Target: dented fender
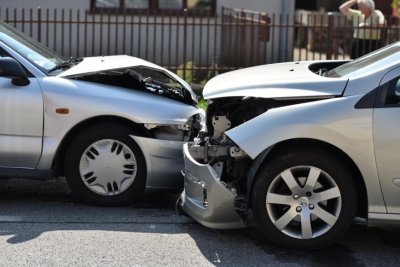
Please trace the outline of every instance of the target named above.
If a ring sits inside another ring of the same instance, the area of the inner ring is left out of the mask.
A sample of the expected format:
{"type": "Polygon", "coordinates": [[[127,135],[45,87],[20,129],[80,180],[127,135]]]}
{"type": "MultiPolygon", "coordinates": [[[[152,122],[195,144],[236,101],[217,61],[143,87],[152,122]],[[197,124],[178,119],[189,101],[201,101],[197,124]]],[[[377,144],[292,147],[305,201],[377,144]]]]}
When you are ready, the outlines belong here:
{"type": "Polygon", "coordinates": [[[361,109],[354,112],[354,106],[355,98],[360,98],[360,96],[352,96],[354,97],[327,99],[271,109],[257,117],[225,132],[226,135],[242,149],[253,159],[254,159],[267,148],[273,145],[286,140],[301,138],[307,138],[319,140],[330,143],[338,144],[344,151],[353,149],[354,141],[359,142],[361,147],[368,145],[368,149],[372,149],[372,144],[365,144],[366,138],[372,136],[372,111],[361,109]],[[353,137],[351,133],[361,131],[364,135],[357,137],[353,137]],[[357,120],[363,123],[352,124],[352,122],[357,120]],[[354,118],[349,118],[349,114],[353,114],[354,118]]]}
{"type": "Polygon", "coordinates": [[[311,102],[271,109],[257,117],[242,124],[224,133],[254,160],[261,157],[262,153],[271,147],[285,141],[299,139],[308,139],[320,141],[330,144],[342,151],[350,157],[359,168],[364,179],[366,185],[370,206],[370,211],[377,212],[385,212],[384,204],[382,195],[376,193],[376,188],[380,188],[374,153],[372,122],[373,109],[355,109],[354,106],[362,96],[350,96],[311,102]]]}

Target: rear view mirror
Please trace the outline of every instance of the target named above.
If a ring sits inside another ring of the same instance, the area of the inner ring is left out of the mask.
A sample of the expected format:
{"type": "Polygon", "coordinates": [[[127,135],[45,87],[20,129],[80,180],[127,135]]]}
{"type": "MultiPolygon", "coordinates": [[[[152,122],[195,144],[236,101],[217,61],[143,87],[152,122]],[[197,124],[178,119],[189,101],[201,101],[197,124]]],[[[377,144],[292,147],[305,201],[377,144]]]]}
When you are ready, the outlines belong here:
{"type": "Polygon", "coordinates": [[[29,84],[30,82],[25,72],[22,67],[15,59],[8,57],[3,57],[1,58],[0,59],[0,76],[3,77],[10,78],[12,83],[13,84],[19,86],[25,86],[29,84]]]}

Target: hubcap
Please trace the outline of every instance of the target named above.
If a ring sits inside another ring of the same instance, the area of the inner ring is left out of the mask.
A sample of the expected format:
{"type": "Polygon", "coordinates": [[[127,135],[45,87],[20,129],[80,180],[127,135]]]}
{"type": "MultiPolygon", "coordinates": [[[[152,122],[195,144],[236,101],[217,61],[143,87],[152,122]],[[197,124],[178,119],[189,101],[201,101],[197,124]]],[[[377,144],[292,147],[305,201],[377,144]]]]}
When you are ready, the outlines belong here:
{"type": "Polygon", "coordinates": [[[317,237],[323,235],[333,227],[339,217],[342,203],[340,190],[332,177],[325,172],[315,167],[309,166],[297,166],[288,169],[279,174],[272,182],[267,192],[266,201],[266,206],[268,215],[275,227],[285,234],[291,237],[301,239],[308,239],[317,237]]]}
{"type": "Polygon", "coordinates": [[[79,168],[81,178],[86,186],[92,191],[98,194],[108,196],[117,195],[122,193],[130,187],[135,179],[137,171],[137,162],[134,154],[128,146],[123,143],[116,140],[108,139],[104,139],[96,142],[89,146],[84,152],[81,157],[79,168]]]}

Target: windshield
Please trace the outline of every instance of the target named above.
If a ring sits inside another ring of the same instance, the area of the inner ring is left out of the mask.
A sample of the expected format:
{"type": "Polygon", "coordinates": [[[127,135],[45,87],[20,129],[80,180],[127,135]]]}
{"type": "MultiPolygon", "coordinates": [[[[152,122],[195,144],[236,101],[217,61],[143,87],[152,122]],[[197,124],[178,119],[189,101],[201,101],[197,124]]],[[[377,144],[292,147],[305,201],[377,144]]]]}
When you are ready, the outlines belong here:
{"type": "Polygon", "coordinates": [[[0,22],[0,41],[8,46],[20,55],[29,61],[40,69],[44,72],[47,73],[57,65],[65,61],[64,59],[53,52],[48,48],[36,41],[30,38],[21,32],[14,28],[1,21],[0,22]]]}
{"type": "Polygon", "coordinates": [[[383,59],[387,58],[396,53],[400,52],[400,43],[395,43],[397,44],[390,45],[365,55],[361,57],[333,69],[328,72],[328,77],[342,77],[357,71],[361,69],[369,66],[383,59]]]}

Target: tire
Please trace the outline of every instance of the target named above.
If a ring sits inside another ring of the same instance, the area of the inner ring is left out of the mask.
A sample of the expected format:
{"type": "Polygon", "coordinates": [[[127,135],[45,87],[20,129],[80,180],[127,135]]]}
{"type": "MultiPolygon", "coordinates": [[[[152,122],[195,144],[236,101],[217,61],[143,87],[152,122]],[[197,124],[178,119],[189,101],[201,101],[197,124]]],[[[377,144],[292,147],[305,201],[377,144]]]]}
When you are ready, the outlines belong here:
{"type": "Polygon", "coordinates": [[[104,123],[86,129],[79,133],[72,141],[65,154],[64,167],[64,172],[73,195],[79,200],[86,203],[95,205],[112,206],[126,205],[133,202],[133,200],[141,195],[144,191],[146,176],[146,164],[141,150],[137,144],[129,135],[134,133],[132,129],[123,125],[112,123],[104,123]]]}
{"type": "Polygon", "coordinates": [[[256,225],[266,239],[282,247],[294,249],[314,249],[326,247],[337,241],[349,229],[355,215],[357,196],[351,174],[343,163],[331,154],[316,149],[308,150],[297,149],[297,153],[288,151],[277,156],[262,165],[256,176],[251,196],[251,207],[256,225]]]}

